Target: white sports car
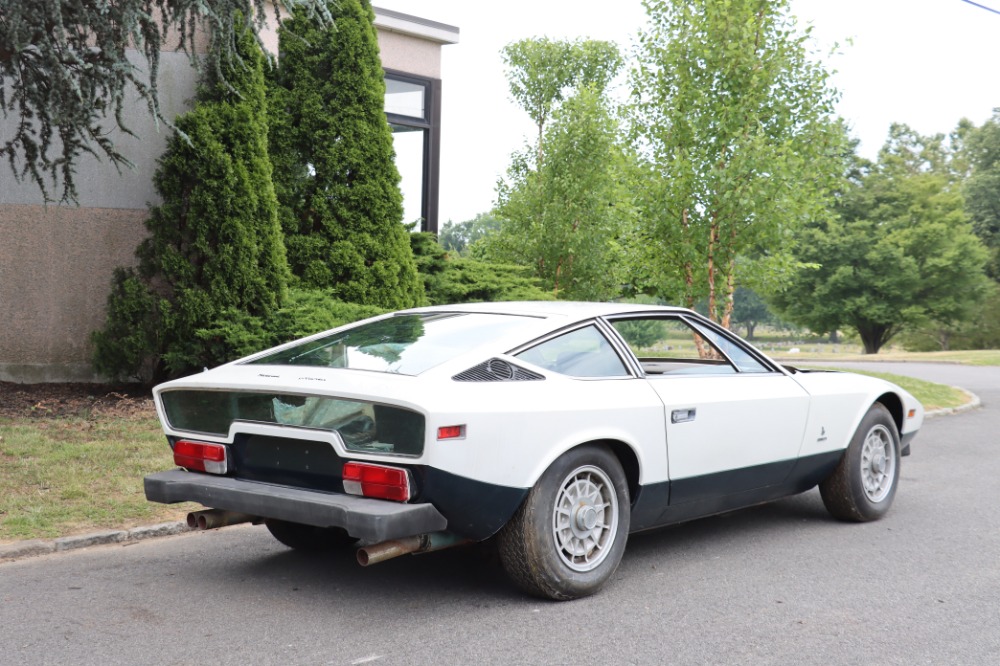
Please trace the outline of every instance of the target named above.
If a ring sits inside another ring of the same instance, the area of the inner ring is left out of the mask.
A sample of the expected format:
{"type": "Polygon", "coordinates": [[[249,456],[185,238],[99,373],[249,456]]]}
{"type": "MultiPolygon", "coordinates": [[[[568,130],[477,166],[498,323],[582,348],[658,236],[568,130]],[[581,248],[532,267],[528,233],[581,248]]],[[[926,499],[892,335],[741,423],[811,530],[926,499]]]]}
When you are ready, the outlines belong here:
{"type": "Polygon", "coordinates": [[[237,522],[263,522],[278,540],[293,548],[316,549],[358,544],[358,561],[367,565],[398,555],[495,538],[505,570],[527,592],[557,600],[590,595],[606,582],[620,562],[628,534],[752,505],[820,487],[824,504],[837,519],[872,521],[887,513],[896,492],[901,462],[924,418],[921,404],[902,388],[878,379],[839,372],[802,372],[779,365],[725,329],[686,309],[624,304],[541,302],[426,307],[388,314],[308,337],[154,389],[156,406],[179,469],[145,477],[146,498],[159,502],[196,501],[211,509],[188,516],[191,524],[209,528],[237,522]]]}

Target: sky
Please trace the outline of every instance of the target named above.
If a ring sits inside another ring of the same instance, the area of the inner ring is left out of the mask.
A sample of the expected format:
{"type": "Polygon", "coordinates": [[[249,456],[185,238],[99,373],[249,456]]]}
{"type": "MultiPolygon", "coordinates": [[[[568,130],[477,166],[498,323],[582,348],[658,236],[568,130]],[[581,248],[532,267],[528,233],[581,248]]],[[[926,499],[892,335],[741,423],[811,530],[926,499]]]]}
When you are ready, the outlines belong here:
{"type": "MultiPolygon", "coordinates": [[[[961,0],[791,0],[792,13],[803,28],[811,25],[816,52],[834,74],[832,81],[841,94],[837,112],[848,121],[865,157],[875,158],[893,122],[906,123],[922,134],[949,133],[964,116],[979,125],[990,117],[993,107],[1000,107],[1000,78],[994,71],[1000,60],[1000,15],[961,0]]],[[[460,28],[459,43],[442,47],[442,119],[440,224],[465,221],[491,209],[496,199],[496,182],[505,173],[512,153],[524,147],[534,134],[533,123],[509,96],[500,51],[504,45],[520,39],[543,36],[558,39],[588,38],[615,41],[628,57],[634,45],[634,37],[647,18],[640,0],[502,0],[496,3],[465,0],[373,0],[375,6],[418,16],[460,28]]],[[[978,4],[1000,12],[1000,0],[974,0],[978,4]]]]}

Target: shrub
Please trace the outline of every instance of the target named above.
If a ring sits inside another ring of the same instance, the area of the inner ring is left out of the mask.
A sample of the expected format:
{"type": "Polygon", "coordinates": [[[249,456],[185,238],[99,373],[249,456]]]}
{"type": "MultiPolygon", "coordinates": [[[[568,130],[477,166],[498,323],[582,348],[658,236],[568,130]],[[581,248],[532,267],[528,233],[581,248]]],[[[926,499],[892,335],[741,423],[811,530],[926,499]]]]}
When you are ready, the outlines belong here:
{"type": "Polygon", "coordinates": [[[223,73],[228,86],[210,77],[200,85],[194,109],[174,122],[181,133],[171,138],[153,181],[163,203],[152,208],[145,224],[151,235],[137,248],[138,270],[117,270],[109,297],[106,327],[93,335],[95,369],[112,378],[157,381],[222,363],[266,342],[264,323],[278,311],[286,294],[288,273],[267,151],[267,127],[262,55],[252,35],[245,33],[237,41],[243,63],[230,63],[223,73]]]}

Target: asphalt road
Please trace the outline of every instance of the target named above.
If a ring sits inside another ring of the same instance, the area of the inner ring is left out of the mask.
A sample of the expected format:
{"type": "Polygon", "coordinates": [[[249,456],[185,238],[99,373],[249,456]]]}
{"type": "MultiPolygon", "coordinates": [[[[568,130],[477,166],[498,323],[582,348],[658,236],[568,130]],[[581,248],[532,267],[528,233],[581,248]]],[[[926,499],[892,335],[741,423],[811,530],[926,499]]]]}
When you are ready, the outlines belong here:
{"type": "Polygon", "coordinates": [[[480,551],[457,550],[407,557],[360,569],[351,556],[311,557],[283,549],[263,528],[243,526],[142,542],[131,546],[106,546],[0,564],[0,663],[24,666],[43,664],[685,664],[1000,664],[1000,451],[1000,369],[902,364],[894,368],[877,367],[966,387],[983,397],[983,409],[928,421],[902,466],[902,480],[893,510],[883,521],[862,525],[842,524],[828,518],[816,491],[773,504],[631,538],[625,557],[610,586],[593,598],[554,604],[524,597],[508,584],[498,566],[480,551]]]}

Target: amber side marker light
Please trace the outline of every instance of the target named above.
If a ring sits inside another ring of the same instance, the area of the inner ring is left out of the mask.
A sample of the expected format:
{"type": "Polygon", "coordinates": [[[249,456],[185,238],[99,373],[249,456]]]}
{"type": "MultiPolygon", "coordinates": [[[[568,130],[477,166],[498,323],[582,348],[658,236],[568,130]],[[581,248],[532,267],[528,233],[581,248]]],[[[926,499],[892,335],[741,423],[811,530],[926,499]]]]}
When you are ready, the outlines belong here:
{"type": "Polygon", "coordinates": [[[907,418],[914,418],[916,415],[917,410],[915,409],[910,409],[907,414],[907,418]]]}
{"type": "Polygon", "coordinates": [[[410,477],[407,469],[356,462],[351,461],[344,464],[343,469],[343,485],[346,493],[360,496],[405,502],[411,498],[411,490],[410,477]]]}
{"type": "Polygon", "coordinates": [[[206,472],[216,474],[226,474],[228,470],[228,453],[225,445],[187,440],[179,440],[174,446],[173,456],[175,464],[186,469],[206,472]]]}
{"type": "Polygon", "coordinates": [[[451,426],[438,427],[437,440],[458,439],[464,438],[466,433],[466,425],[454,425],[451,426]]]}

